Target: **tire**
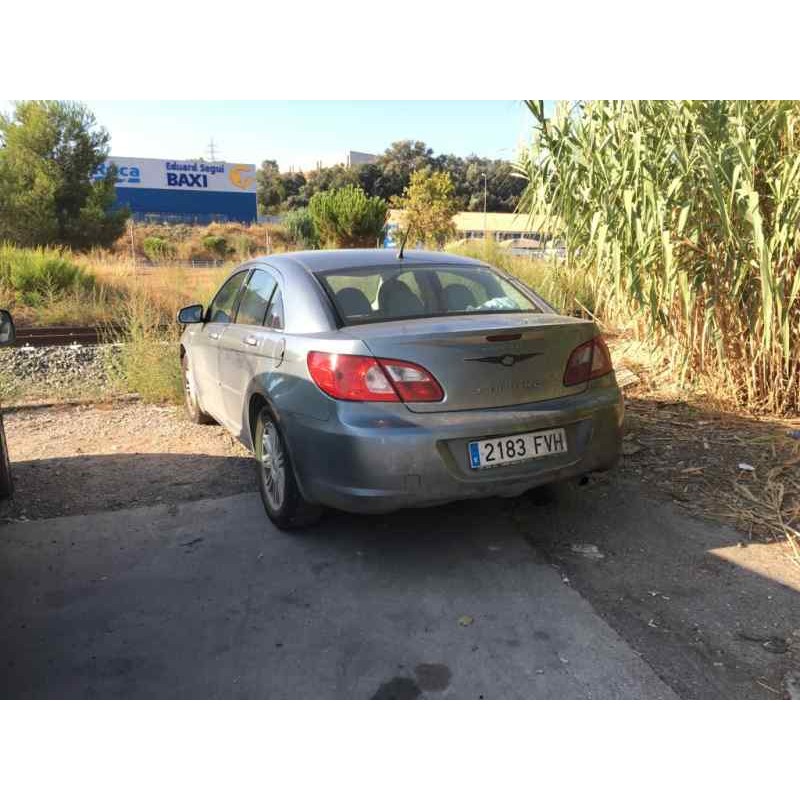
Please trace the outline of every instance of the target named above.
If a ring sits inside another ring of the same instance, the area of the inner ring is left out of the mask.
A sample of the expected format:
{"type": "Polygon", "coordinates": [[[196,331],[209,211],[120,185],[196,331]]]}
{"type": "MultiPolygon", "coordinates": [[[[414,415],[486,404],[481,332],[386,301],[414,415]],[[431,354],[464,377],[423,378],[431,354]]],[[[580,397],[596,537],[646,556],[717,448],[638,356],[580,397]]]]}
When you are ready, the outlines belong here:
{"type": "Polygon", "coordinates": [[[2,413],[0,410],[0,499],[12,497],[13,491],[13,486],[11,474],[10,462],[6,440],[3,423],[2,413]]]}
{"type": "Polygon", "coordinates": [[[216,424],[214,418],[204,412],[200,406],[195,387],[189,370],[188,359],[185,353],[181,359],[184,394],[184,403],[189,420],[196,424],[207,425],[216,424]]]}
{"type": "Polygon", "coordinates": [[[305,502],[300,492],[291,460],[282,432],[266,406],[260,410],[256,425],[254,442],[259,488],[266,513],[274,524],[282,530],[296,529],[311,525],[318,520],[322,512],[322,507],[305,502]]]}

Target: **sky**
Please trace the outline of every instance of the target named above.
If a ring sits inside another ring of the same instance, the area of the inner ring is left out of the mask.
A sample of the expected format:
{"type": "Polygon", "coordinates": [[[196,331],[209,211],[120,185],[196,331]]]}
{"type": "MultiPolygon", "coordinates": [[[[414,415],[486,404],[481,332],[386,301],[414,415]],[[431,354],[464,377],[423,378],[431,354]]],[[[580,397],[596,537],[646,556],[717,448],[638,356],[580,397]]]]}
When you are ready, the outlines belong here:
{"type": "Polygon", "coordinates": [[[208,157],[207,147],[212,136],[218,150],[217,160],[257,164],[266,159],[276,159],[281,169],[308,169],[320,161],[325,165],[343,162],[347,150],[380,153],[395,140],[412,139],[422,140],[436,152],[465,156],[472,153],[489,158],[513,159],[520,143],[528,138],[532,118],[519,100],[492,101],[84,101],[111,135],[111,154],[120,156],[182,159],[208,157]]]}

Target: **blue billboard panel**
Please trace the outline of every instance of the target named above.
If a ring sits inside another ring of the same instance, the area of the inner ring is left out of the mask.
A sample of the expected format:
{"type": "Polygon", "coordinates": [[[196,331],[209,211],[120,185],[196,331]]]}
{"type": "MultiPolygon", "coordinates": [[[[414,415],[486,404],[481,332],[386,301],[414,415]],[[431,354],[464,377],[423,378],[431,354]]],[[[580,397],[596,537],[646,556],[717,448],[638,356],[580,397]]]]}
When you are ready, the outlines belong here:
{"type": "Polygon", "coordinates": [[[198,192],[164,189],[133,189],[118,186],[116,190],[116,206],[128,206],[134,219],[142,221],[149,217],[170,219],[169,221],[205,224],[215,221],[233,221],[252,224],[257,218],[256,196],[252,193],[239,194],[227,192],[198,192]]]}
{"type": "Polygon", "coordinates": [[[256,181],[256,165],[196,160],[170,160],[135,158],[111,156],[98,169],[93,178],[99,179],[105,176],[113,164],[117,170],[116,189],[118,206],[129,206],[134,219],[156,218],[199,223],[222,221],[256,222],[257,216],[256,181]]]}

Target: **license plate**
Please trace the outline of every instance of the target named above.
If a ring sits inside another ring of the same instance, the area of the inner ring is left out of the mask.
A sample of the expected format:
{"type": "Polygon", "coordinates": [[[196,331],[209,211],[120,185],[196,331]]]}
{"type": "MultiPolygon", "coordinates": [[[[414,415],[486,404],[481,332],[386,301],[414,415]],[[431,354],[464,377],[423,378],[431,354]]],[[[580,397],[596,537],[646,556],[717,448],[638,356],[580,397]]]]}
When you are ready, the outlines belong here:
{"type": "Polygon", "coordinates": [[[551,455],[567,452],[567,438],[564,428],[559,428],[469,442],[468,448],[470,467],[474,469],[480,469],[520,462],[551,455]]]}

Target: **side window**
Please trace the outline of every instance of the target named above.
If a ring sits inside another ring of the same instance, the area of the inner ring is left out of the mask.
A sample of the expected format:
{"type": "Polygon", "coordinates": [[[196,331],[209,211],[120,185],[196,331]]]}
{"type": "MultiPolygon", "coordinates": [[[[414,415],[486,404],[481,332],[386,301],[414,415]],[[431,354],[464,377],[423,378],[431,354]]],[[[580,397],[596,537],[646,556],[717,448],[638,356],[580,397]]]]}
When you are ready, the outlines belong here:
{"type": "Polygon", "coordinates": [[[247,275],[247,271],[244,270],[232,276],[220,289],[209,307],[207,320],[211,322],[227,323],[232,321],[235,306],[239,291],[247,275]]]}
{"type": "Polygon", "coordinates": [[[236,323],[243,325],[254,325],[259,326],[263,325],[272,294],[277,282],[268,272],[261,270],[254,270],[242,295],[236,317],[236,323]]]}
{"type": "Polygon", "coordinates": [[[285,324],[284,311],[284,307],[281,289],[278,287],[275,291],[264,323],[266,327],[282,330],[285,324]]]}

